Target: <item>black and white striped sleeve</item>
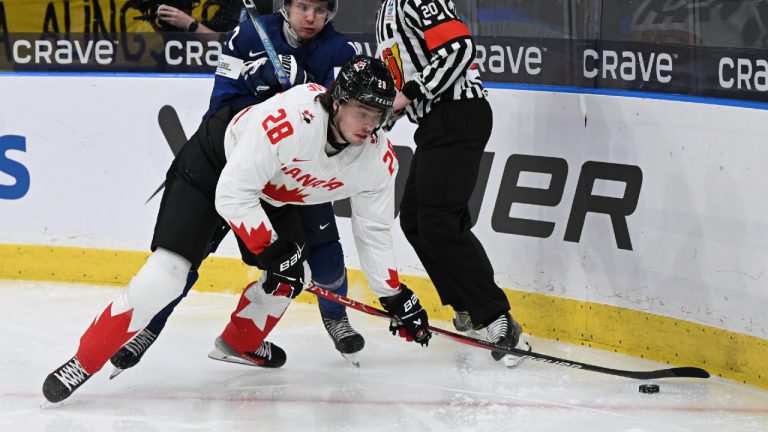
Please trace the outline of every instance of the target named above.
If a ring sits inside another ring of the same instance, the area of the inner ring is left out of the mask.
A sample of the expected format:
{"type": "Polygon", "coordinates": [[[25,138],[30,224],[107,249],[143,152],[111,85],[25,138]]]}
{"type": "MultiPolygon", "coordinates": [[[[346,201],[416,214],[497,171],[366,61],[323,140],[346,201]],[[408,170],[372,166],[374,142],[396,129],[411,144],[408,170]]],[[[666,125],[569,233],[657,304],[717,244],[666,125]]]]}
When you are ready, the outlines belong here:
{"type": "Polygon", "coordinates": [[[412,33],[410,40],[420,40],[419,46],[410,46],[411,49],[419,51],[419,60],[423,60],[423,69],[410,81],[405,84],[402,90],[406,97],[413,100],[418,98],[433,99],[452,87],[459,78],[463,77],[475,59],[476,48],[468,28],[457,16],[452,0],[407,0],[402,3],[402,24],[407,33],[412,33]]]}

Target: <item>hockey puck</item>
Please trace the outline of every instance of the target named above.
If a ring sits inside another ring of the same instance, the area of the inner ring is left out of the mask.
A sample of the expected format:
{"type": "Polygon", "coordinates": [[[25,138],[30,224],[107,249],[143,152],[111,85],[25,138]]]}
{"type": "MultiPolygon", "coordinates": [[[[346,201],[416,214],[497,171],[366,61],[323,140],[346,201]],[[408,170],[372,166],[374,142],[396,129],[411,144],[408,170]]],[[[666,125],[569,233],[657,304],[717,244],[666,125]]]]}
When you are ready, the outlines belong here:
{"type": "Polygon", "coordinates": [[[654,384],[643,384],[639,386],[639,392],[648,394],[657,393],[661,390],[660,389],[658,385],[654,384]]]}

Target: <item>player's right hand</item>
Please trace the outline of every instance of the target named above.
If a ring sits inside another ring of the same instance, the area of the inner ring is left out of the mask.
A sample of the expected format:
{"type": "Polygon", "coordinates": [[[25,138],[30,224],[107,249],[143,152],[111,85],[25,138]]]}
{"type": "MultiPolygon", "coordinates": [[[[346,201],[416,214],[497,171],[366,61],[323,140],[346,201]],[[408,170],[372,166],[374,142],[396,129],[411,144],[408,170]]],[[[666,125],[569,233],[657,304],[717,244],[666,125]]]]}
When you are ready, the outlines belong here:
{"type": "Polygon", "coordinates": [[[267,273],[266,279],[262,287],[267,294],[278,296],[286,296],[293,299],[301,293],[305,284],[304,263],[306,258],[305,245],[294,242],[290,243],[284,240],[278,239],[257,256],[258,261],[267,273]]]}
{"type": "Polygon", "coordinates": [[[393,334],[398,335],[404,338],[408,341],[414,341],[426,347],[432,335],[429,329],[428,317],[426,312],[422,307],[416,294],[405,285],[401,283],[400,288],[401,292],[393,296],[380,298],[380,302],[387,311],[395,317],[390,323],[390,330],[393,334]]]}

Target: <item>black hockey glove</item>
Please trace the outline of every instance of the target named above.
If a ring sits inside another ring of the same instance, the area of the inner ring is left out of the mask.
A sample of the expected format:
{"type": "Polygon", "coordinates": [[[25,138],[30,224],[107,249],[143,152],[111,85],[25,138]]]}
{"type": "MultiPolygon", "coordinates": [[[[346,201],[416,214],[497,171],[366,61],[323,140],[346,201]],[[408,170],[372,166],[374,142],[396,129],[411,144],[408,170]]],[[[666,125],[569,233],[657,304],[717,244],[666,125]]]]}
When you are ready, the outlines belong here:
{"type": "Polygon", "coordinates": [[[414,341],[426,347],[432,335],[428,328],[429,325],[427,313],[422,307],[417,296],[406,285],[401,283],[400,287],[401,292],[393,296],[380,298],[380,302],[387,311],[396,317],[390,323],[389,329],[394,334],[404,338],[408,341],[414,341]]]}
{"type": "Polygon", "coordinates": [[[278,296],[286,296],[292,299],[300,294],[304,286],[304,262],[306,258],[305,245],[294,242],[290,243],[279,238],[256,257],[260,264],[267,273],[266,279],[262,287],[267,294],[278,296]]]}
{"type": "MultiPolygon", "coordinates": [[[[247,64],[243,70],[242,74],[250,90],[262,101],[267,99],[277,93],[284,90],[277,77],[275,69],[270,60],[266,57],[261,57],[247,64]]],[[[291,87],[313,81],[312,77],[303,70],[297,63],[295,57],[288,55],[278,55],[280,61],[288,76],[291,87]]]]}

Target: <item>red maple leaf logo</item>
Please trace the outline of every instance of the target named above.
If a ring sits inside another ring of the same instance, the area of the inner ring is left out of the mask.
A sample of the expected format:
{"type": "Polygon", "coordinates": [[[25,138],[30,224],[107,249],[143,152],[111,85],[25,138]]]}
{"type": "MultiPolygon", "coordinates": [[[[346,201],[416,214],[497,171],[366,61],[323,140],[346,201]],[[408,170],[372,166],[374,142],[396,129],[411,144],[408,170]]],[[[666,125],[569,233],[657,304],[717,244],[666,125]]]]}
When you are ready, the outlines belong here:
{"type": "Polygon", "coordinates": [[[389,274],[389,278],[385,281],[391,288],[396,289],[400,287],[399,277],[397,271],[393,269],[388,269],[389,274]]]}
{"type": "Polygon", "coordinates": [[[100,370],[110,357],[134,336],[137,331],[128,331],[132,318],[133,308],[114,316],[112,314],[112,303],[110,303],[100,316],[95,319],[83,335],[76,355],[78,360],[87,373],[92,374],[100,370]]]}
{"type": "Polygon", "coordinates": [[[304,189],[300,188],[291,189],[283,185],[276,186],[269,181],[262,190],[262,193],[276,201],[287,203],[304,203],[304,198],[310,194],[304,194],[304,189]]]}
{"type": "Polygon", "coordinates": [[[237,227],[232,221],[227,221],[237,236],[245,243],[249,250],[255,254],[259,254],[270,244],[272,236],[272,231],[266,228],[265,224],[263,222],[255,229],[253,228],[247,229],[244,223],[242,223],[237,227]]]}

